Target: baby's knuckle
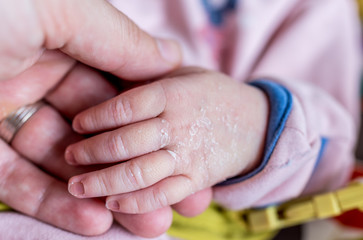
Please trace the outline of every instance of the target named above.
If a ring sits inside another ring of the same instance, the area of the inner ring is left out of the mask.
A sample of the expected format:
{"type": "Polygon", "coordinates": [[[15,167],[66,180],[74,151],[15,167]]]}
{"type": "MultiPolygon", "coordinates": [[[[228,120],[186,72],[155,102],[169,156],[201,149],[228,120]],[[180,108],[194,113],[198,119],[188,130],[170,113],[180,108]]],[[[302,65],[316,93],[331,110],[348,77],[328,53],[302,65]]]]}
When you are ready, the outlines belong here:
{"type": "Polygon", "coordinates": [[[123,158],[128,156],[128,152],[125,146],[124,140],[123,139],[121,135],[117,134],[112,134],[109,138],[107,142],[108,142],[107,146],[112,158],[115,159],[123,158]]]}
{"type": "Polygon", "coordinates": [[[146,186],[146,182],[144,174],[142,169],[137,162],[133,161],[130,161],[127,167],[127,175],[131,184],[134,189],[140,189],[145,187],[146,186]]]}
{"type": "Polygon", "coordinates": [[[127,206],[128,213],[129,212],[134,214],[143,213],[145,208],[145,207],[148,201],[143,198],[140,198],[136,196],[133,196],[127,193],[125,197],[122,197],[120,206],[127,206]]]}
{"type": "Polygon", "coordinates": [[[160,208],[168,205],[168,198],[166,192],[159,188],[154,188],[152,192],[152,196],[153,204],[152,204],[154,208],[160,208]]]}
{"type": "Polygon", "coordinates": [[[81,144],[77,146],[73,149],[75,160],[86,164],[92,164],[97,159],[97,151],[90,145],[86,143],[85,144],[81,144]]]}
{"type": "Polygon", "coordinates": [[[104,195],[114,194],[117,193],[116,190],[115,182],[110,180],[109,176],[106,174],[101,174],[97,176],[96,184],[97,183],[99,184],[98,188],[101,189],[101,194],[104,195]]]}
{"type": "Polygon", "coordinates": [[[155,84],[159,89],[160,90],[156,92],[160,93],[158,95],[158,100],[160,105],[162,109],[162,111],[164,111],[166,107],[168,97],[167,90],[167,86],[164,85],[166,84],[162,82],[164,81],[157,81],[159,82],[155,82],[155,84]]]}
{"type": "Polygon", "coordinates": [[[118,125],[123,125],[131,122],[132,121],[133,113],[130,101],[126,96],[124,96],[119,98],[115,101],[112,101],[111,105],[110,106],[111,115],[113,119],[114,122],[118,125]]]}
{"type": "Polygon", "coordinates": [[[99,117],[94,111],[90,111],[89,115],[79,115],[81,116],[77,118],[78,122],[76,123],[78,124],[80,129],[86,129],[84,130],[91,128],[98,128],[96,127],[103,123],[102,122],[102,121],[99,117]]]}

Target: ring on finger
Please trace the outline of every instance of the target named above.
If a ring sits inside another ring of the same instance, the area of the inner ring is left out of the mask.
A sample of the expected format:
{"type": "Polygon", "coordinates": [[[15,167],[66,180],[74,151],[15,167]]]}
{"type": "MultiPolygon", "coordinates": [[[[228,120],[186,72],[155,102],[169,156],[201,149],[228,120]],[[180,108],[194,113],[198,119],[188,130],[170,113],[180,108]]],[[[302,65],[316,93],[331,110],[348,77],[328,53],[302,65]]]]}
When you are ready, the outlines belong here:
{"type": "Polygon", "coordinates": [[[10,144],[14,138],[16,134],[27,121],[43,106],[46,104],[42,101],[38,101],[38,102],[21,107],[15,111],[9,114],[6,118],[1,121],[0,122],[0,138],[4,140],[6,143],[10,144]]]}

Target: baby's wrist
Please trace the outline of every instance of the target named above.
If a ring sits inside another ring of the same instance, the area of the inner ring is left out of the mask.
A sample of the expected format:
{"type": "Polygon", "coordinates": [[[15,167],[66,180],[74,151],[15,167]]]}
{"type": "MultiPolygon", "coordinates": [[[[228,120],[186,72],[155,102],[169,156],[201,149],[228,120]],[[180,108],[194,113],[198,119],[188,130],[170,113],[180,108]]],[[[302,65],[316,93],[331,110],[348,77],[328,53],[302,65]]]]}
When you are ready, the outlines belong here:
{"type": "Polygon", "coordinates": [[[246,128],[246,132],[250,132],[249,136],[245,140],[244,145],[247,146],[247,150],[242,158],[244,163],[243,168],[235,177],[247,174],[257,168],[260,164],[262,160],[264,152],[265,141],[267,132],[268,125],[269,111],[269,101],[267,96],[261,89],[248,85],[244,84],[241,89],[242,92],[242,96],[244,96],[244,101],[248,103],[248,107],[247,112],[241,113],[243,116],[248,118],[246,128]]]}

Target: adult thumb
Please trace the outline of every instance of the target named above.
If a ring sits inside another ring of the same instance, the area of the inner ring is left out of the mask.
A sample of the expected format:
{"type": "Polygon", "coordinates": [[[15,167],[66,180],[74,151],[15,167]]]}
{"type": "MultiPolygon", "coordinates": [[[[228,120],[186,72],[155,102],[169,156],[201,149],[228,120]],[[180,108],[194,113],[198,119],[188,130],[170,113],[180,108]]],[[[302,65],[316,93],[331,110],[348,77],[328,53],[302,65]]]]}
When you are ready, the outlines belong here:
{"type": "Polygon", "coordinates": [[[44,0],[36,2],[41,3],[37,7],[39,13],[40,21],[43,26],[45,37],[44,44],[47,49],[59,49],[74,58],[86,64],[104,71],[110,72],[124,79],[133,80],[137,80],[154,78],[167,73],[178,67],[182,58],[179,46],[175,41],[154,38],[142,30],[125,15],[106,1],[102,0],[44,0]]]}

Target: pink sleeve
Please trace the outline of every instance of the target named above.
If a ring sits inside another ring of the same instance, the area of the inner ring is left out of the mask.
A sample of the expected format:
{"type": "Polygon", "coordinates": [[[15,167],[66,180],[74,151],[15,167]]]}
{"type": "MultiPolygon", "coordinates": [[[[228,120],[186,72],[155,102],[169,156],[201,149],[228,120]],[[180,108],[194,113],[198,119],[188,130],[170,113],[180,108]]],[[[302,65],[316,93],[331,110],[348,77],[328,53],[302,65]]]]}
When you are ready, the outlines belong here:
{"type": "MultiPolygon", "coordinates": [[[[272,79],[287,88],[293,96],[293,103],[291,112],[267,165],[259,173],[248,179],[239,183],[214,188],[214,196],[216,201],[232,209],[240,209],[253,206],[259,206],[282,201],[301,195],[338,188],[346,182],[349,177],[354,161],[354,149],[358,126],[359,108],[359,78],[361,66],[360,59],[360,38],[359,23],[353,1],[345,0],[294,0],[295,4],[290,4],[288,8],[278,10],[284,18],[274,25],[274,30],[260,39],[256,37],[254,42],[242,41],[235,49],[247,49],[249,43],[255,51],[254,57],[247,59],[251,67],[249,79],[272,79]],[[328,140],[322,150],[322,139],[328,140]]],[[[234,62],[234,77],[244,76],[244,66],[238,68],[238,62],[234,62]]],[[[262,29],[263,22],[270,17],[265,15],[260,24],[262,29]]],[[[254,32],[249,32],[257,36],[259,31],[257,25],[254,32]]],[[[243,58],[236,56],[236,60],[243,58]]]]}

